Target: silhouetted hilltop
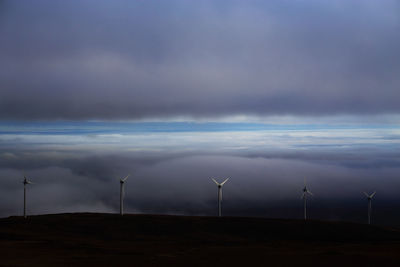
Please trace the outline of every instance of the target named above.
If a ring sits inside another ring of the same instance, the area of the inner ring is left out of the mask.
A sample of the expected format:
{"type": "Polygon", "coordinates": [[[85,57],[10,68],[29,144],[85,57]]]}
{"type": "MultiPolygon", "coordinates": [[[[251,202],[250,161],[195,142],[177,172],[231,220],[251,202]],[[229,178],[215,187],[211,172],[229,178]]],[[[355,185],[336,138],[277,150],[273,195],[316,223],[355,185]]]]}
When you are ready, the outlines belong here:
{"type": "Polygon", "coordinates": [[[224,217],[201,217],[154,215],[124,215],[89,213],[76,213],[74,214],[63,214],[32,216],[25,220],[21,217],[12,217],[0,219],[0,246],[1,259],[0,266],[21,265],[52,266],[68,265],[93,266],[121,266],[125,264],[140,266],[163,266],[167,265],[182,266],[234,266],[247,265],[251,266],[298,265],[359,265],[363,263],[374,266],[397,265],[400,261],[400,231],[396,229],[352,223],[270,219],[258,218],[224,217]]]}

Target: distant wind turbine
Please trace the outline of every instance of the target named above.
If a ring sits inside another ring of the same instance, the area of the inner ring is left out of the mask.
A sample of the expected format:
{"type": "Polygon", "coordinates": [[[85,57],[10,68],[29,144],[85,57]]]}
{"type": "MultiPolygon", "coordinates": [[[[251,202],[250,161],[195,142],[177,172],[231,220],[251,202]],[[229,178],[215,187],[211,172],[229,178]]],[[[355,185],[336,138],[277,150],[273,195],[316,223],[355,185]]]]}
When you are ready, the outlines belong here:
{"type": "Polygon", "coordinates": [[[215,179],[212,179],[218,187],[218,216],[221,217],[221,210],[222,194],[222,186],[230,179],[229,178],[225,179],[222,183],[218,183],[215,179]]]}
{"type": "Polygon", "coordinates": [[[27,179],[25,175],[24,176],[24,181],[23,179],[24,189],[24,205],[23,214],[24,218],[27,218],[27,214],[26,209],[27,208],[26,201],[26,185],[29,184],[33,184],[32,182],[27,179]]]}
{"type": "Polygon", "coordinates": [[[363,192],[367,198],[368,200],[368,224],[371,224],[371,220],[372,204],[371,206],[372,199],[376,193],[376,191],[374,192],[370,195],[365,192],[363,192]]]}
{"type": "Polygon", "coordinates": [[[130,175],[127,175],[125,178],[121,179],[120,180],[120,214],[122,217],[123,213],[123,206],[124,190],[124,183],[125,183],[127,179],[130,175]]]}
{"type": "Polygon", "coordinates": [[[307,220],[307,196],[308,194],[312,196],[313,194],[307,189],[306,185],[306,181],[304,178],[304,185],[302,197],[301,197],[304,201],[304,220],[307,220]]]}

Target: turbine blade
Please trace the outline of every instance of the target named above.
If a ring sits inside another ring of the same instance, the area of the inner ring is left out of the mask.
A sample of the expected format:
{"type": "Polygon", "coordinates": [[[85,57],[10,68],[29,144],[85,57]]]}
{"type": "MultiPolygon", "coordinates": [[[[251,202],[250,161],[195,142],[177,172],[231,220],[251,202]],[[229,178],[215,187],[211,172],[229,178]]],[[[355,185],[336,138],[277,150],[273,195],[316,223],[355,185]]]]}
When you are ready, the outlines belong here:
{"type": "Polygon", "coordinates": [[[305,192],[301,195],[300,199],[303,199],[305,197],[306,193],[305,192]]]}
{"type": "Polygon", "coordinates": [[[369,195],[365,192],[363,192],[366,197],[369,197],[369,195]]]}
{"type": "Polygon", "coordinates": [[[216,185],[220,185],[213,177],[212,179],[215,183],[216,185]]]}
{"type": "Polygon", "coordinates": [[[222,186],[230,179],[228,177],[226,180],[221,183],[221,187],[222,186]]]}
{"type": "Polygon", "coordinates": [[[376,193],[376,191],[374,192],[370,195],[370,198],[374,197],[374,196],[376,193]]]}
{"type": "Polygon", "coordinates": [[[128,178],[130,175],[129,173],[125,178],[122,179],[123,182],[125,182],[128,178]]]}
{"type": "Polygon", "coordinates": [[[310,191],[307,190],[306,192],[312,196],[314,196],[314,194],[310,191]]]}

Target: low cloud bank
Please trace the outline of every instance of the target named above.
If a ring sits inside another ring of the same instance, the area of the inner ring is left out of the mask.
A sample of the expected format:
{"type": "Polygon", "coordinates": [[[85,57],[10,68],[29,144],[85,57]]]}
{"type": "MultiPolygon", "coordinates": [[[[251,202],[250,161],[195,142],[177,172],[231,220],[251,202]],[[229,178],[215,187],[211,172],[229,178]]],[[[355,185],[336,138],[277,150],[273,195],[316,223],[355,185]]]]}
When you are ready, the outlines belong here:
{"type": "MultiPolygon", "coordinates": [[[[4,201],[0,204],[0,216],[19,214],[22,209],[22,188],[23,171],[36,183],[28,188],[29,212],[34,213],[76,212],[80,211],[117,212],[119,203],[119,178],[131,173],[126,185],[126,212],[196,215],[214,215],[216,211],[216,199],[217,189],[211,178],[222,179],[226,177],[231,178],[224,188],[223,210],[226,215],[301,218],[302,212],[301,190],[305,179],[314,196],[310,200],[310,217],[321,219],[364,221],[366,200],[362,192],[377,191],[374,208],[376,222],[387,224],[400,224],[400,218],[393,212],[386,212],[390,209],[397,209],[400,202],[398,195],[400,167],[399,142],[391,139],[388,143],[386,136],[397,134],[397,129],[375,130],[344,130],[334,134],[330,131],[289,131],[278,134],[266,131],[251,134],[247,132],[203,133],[148,133],[146,138],[141,134],[120,137],[101,135],[97,138],[72,136],[70,142],[66,136],[54,140],[45,136],[19,136],[17,140],[23,145],[12,148],[1,142],[2,151],[0,158],[1,193],[4,201]],[[354,131],[358,131],[357,141],[361,136],[362,142],[354,143],[347,137],[354,135],[354,131]],[[73,145],[77,138],[83,139],[82,143],[73,145]],[[156,150],[155,146],[165,143],[156,150]],[[278,144],[277,140],[287,140],[278,144]]],[[[3,141],[9,137],[0,136],[3,141]]]]}

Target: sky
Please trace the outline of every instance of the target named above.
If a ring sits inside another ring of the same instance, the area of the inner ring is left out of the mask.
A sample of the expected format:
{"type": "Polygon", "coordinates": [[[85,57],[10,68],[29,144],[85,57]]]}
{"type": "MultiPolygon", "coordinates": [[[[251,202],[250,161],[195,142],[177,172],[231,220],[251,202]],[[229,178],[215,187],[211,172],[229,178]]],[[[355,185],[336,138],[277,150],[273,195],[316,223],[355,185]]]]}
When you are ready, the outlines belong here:
{"type": "Polygon", "coordinates": [[[39,120],[134,119],[186,117],[212,119],[218,117],[241,115],[261,116],[270,115],[291,115],[310,116],[354,114],[399,114],[399,109],[400,35],[400,5],[398,1],[378,0],[288,1],[284,0],[262,1],[174,1],[114,1],[96,0],[12,1],[2,0],[0,6],[0,71],[0,115],[0,119],[39,120]]]}
{"type": "Polygon", "coordinates": [[[118,178],[131,173],[127,186],[126,212],[195,215],[213,215],[216,211],[216,188],[210,178],[231,178],[224,189],[224,210],[227,215],[301,218],[301,191],[305,178],[315,196],[310,201],[310,214],[318,219],[364,221],[366,204],[362,191],[376,191],[377,223],[400,225],[400,217],[390,212],[400,206],[395,188],[399,188],[400,94],[400,2],[393,0],[342,0],[203,1],[51,0],[23,1],[0,0],[0,192],[6,201],[0,204],[0,216],[20,214],[23,172],[37,182],[29,190],[30,210],[34,214],[81,211],[114,212],[118,210],[118,178]]]}

